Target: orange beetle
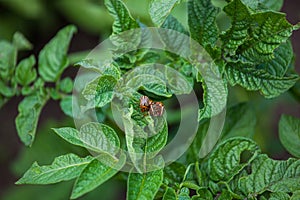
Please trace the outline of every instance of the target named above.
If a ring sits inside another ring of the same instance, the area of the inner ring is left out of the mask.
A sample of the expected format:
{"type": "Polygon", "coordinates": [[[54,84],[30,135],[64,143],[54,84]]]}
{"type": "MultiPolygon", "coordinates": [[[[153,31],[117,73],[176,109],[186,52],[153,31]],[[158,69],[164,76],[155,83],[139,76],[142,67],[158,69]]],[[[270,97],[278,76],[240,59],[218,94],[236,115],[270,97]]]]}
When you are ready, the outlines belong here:
{"type": "Polygon", "coordinates": [[[164,112],[164,105],[160,102],[154,102],[150,105],[150,109],[149,112],[151,116],[156,116],[154,117],[161,116],[162,116],[164,112]]]}
{"type": "Polygon", "coordinates": [[[155,117],[160,116],[162,116],[164,112],[164,105],[160,102],[154,102],[151,100],[146,96],[141,96],[140,101],[140,106],[141,112],[149,112],[150,115],[155,117]]]}
{"type": "Polygon", "coordinates": [[[151,103],[152,105],[152,100],[151,100],[146,96],[141,96],[140,99],[140,108],[142,112],[146,112],[149,111],[150,107],[151,103]]]}

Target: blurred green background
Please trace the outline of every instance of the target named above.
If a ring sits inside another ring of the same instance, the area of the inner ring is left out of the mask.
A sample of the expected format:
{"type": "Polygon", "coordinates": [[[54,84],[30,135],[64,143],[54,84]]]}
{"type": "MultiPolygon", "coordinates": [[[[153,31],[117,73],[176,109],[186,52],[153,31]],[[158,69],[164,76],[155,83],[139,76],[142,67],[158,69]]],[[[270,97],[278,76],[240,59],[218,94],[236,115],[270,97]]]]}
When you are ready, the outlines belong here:
{"type": "MultiPolygon", "coordinates": [[[[74,36],[70,48],[71,57],[74,62],[79,59],[100,42],[110,35],[112,20],[105,8],[102,0],[8,0],[0,0],[0,39],[11,40],[13,34],[17,31],[22,32],[34,46],[33,52],[21,52],[19,59],[28,56],[33,53],[37,56],[42,47],[53,37],[58,30],[68,24],[75,24],[78,28],[78,33],[74,36]]],[[[15,129],[14,120],[17,115],[17,106],[22,98],[12,98],[0,111],[0,171],[1,175],[0,182],[0,198],[6,200],[27,200],[31,199],[52,200],[68,199],[72,188],[73,181],[45,186],[15,186],[14,183],[35,160],[40,164],[50,164],[54,157],[71,152],[86,156],[87,152],[83,149],[74,147],[63,141],[49,129],[53,127],[72,126],[73,122],[71,118],[65,117],[59,107],[58,102],[50,101],[42,112],[35,142],[31,148],[24,147],[19,140],[15,129]]],[[[274,158],[282,159],[289,156],[278,141],[278,131],[277,124],[282,113],[300,117],[300,105],[288,92],[273,100],[266,100],[256,93],[249,93],[240,88],[236,87],[230,89],[229,105],[233,105],[239,102],[250,100],[257,114],[257,128],[255,137],[262,149],[274,158]]],[[[100,199],[125,199],[126,183],[114,180],[106,183],[81,199],[87,200],[100,199]]],[[[131,11],[133,16],[147,25],[151,25],[147,11],[148,0],[124,0],[131,11]]],[[[286,0],[282,9],[287,15],[288,20],[294,24],[300,21],[300,0],[286,0]]],[[[300,74],[300,31],[296,31],[291,38],[296,56],[295,63],[296,69],[300,74]]],[[[185,9],[184,4],[175,9],[173,13],[182,23],[186,23],[185,9]]],[[[76,69],[70,68],[65,72],[64,76],[76,77],[76,69]]],[[[223,21],[219,23],[225,28],[229,25],[223,21]]],[[[216,0],[216,4],[222,4],[222,0],[216,0]]]]}

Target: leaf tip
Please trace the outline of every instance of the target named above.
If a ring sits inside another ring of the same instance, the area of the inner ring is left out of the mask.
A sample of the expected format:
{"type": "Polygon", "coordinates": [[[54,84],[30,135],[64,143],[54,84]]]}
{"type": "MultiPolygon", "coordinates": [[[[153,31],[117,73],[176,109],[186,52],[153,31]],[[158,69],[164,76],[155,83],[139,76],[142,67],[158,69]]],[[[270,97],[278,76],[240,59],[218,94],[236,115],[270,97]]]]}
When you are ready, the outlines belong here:
{"type": "Polygon", "coordinates": [[[76,26],[73,24],[69,24],[71,25],[68,25],[65,27],[70,29],[70,32],[75,33],[78,31],[76,26]]]}
{"type": "Polygon", "coordinates": [[[15,182],[15,185],[19,185],[23,184],[22,179],[21,177],[20,179],[15,182]]]}
{"type": "Polygon", "coordinates": [[[51,128],[52,131],[56,133],[57,133],[57,132],[59,128],[51,128]]]}
{"type": "Polygon", "coordinates": [[[298,30],[300,27],[300,22],[299,22],[293,26],[293,30],[298,30]]]}
{"type": "Polygon", "coordinates": [[[76,193],[75,194],[73,190],[72,193],[70,197],[70,199],[77,199],[77,198],[81,196],[76,193]]]}

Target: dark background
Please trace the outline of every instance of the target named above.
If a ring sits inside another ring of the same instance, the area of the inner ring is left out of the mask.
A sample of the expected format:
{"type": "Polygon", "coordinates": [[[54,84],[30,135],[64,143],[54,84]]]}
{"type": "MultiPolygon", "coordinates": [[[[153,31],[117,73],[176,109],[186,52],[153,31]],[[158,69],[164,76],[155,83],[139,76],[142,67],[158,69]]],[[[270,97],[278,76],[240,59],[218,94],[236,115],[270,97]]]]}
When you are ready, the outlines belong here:
{"type": "MultiPolygon", "coordinates": [[[[70,48],[70,53],[85,51],[94,48],[98,43],[106,38],[110,34],[112,20],[105,10],[101,1],[89,1],[88,5],[81,2],[88,2],[84,0],[72,1],[65,0],[59,1],[45,1],[34,0],[24,1],[20,0],[10,1],[0,1],[0,39],[10,40],[15,31],[19,31],[23,33],[34,46],[33,50],[29,52],[21,52],[18,58],[23,58],[33,54],[37,56],[42,47],[53,37],[58,30],[68,24],[75,24],[78,28],[78,33],[74,36],[70,48]]],[[[49,186],[14,186],[14,182],[28,169],[33,161],[37,160],[41,164],[48,164],[52,161],[54,157],[65,153],[72,152],[82,155],[86,153],[84,150],[73,147],[62,141],[50,131],[50,127],[56,127],[72,125],[72,119],[65,117],[59,107],[58,102],[50,101],[42,111],[35,141],[32,148],[27,148],[23,146],[18,137],[15,127],[14,121],[17,114],[17,106],[23,97],[17,97],[10,100],[0,111],[0,196],[4,199],[67,199],[71,190],[71,182],[49,186]]],[[[252,96],[241,89],[232,89],[232,103],[251,100],[262,107],[254,107],[257,111],[258,121],[256,139],[262,149],[274,158],[283,159],[290,155],[283,149],[278,139],[278,130],[277,125],[281,114],[288,114],[300,117],[300,106],[292,97],[287,94],[280,97],[275,100],[266,100],[256,95],[252,96]]],[[[84,198],[87,199],[97,199],[97,194],[107,194],[106,199],[120,199],[124,193],[125,187],[114,182],[110,182],[93,193],[84,198]]],[[[300,21],[300,1],[296,0],[286,0],[281,11],[287,13],[287,18],[293,25],[300,21]]],[[[300,31],[295,31],[292,36],[292,41],[296,59],[295,64],[297,72],[300,73],[300,31]]],[[[138,17],[147,21],[148,17],[144,12],[144,8],[133,10],[133,15],[138,17]]],[[[73,77],[76,75],[76,69],[69,68],[64,74],[73,77]]],[[[144,1],[136,2],[132,3],[128,2],[130,7],[138,7],[144,1]]]]}

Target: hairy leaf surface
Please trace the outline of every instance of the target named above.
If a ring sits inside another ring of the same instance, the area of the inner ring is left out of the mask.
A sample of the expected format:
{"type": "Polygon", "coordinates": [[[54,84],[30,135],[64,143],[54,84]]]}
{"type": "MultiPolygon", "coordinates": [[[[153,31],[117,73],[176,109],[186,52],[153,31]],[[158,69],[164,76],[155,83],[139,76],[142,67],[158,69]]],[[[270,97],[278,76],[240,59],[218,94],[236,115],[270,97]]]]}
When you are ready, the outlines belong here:
{"type": "Polygon", "coordinates": [[[300,158],[300,119],[291,116],[285,115],[283,115],[280,120],[279,125],[279,136],[280,140],[283,145],[287,150],[290,153],[294,156],[298,158],[300,158]]]}
{"type": "Polygon", "coordinates": [[[81,172],[94,158],[89,156],[85,158],[81,158],[74,154],[69,154],[61,156],[56,158],[51,165],[40,166],[35,162],[27,172],[23,175],[24,176],[15,183],[19,184],[50,184],[70,180],[79,176],[81,172]]]}
{"type": "Polygon", "coordinates": [[[130,173],[128,178],[127,189],[127,200],[142,200],[153,199],[155,195],[159,189],[163,179],[163,170],[156,170],[158,171],[154,171],[142,174],[136,173],[130,173]]]}
{"type": "Polygon", "coordinates": [[[81,127],[79,131],[73,128],[68,127],[62,128],[53,129],[58,135],[70,143],[79,146],[83,147],[98,153],[107,153],[114,156],[118,151],[120,146],[120,142],[118,137],[114,130],[110,127],[104,124],[92,122],[85,124],[81,127]]]}
{"type": "Polygon", "coordinates": [[[127,30],[138,28],[138,24],[137,23],[131,16],[128,9],[122,1],[118,0],[105,0],[105,4],[109,12],[113,17],[115,21],[114,20],[113,27],[113,34],[118,34],[124,31],[129,31],[127,30]]]}
{"type": "Polygon", "coordinates": [[[232,85],[240,85],[250,91],[259,91],[267,98],[273,98],[278,96],[286,91],[292,87],[296,83],[299,78],[297,75],[291,75],[283,77],[277,77],[268,73],[263,70],[259,70],[239,64],[240,65],[228,65],[226,69],[226,73],[228,81],[232,85]]]}
{"type": "Polygon", "coordinates": [[[36,71],[34,68],[34,66],[36,62],[35,58],[33,55],[29,57],[25,59],[24,59],[17,65],[16,72],[16,78],[18,83],[24,86],[26,86],[33,82],[36,79],[37,75],[36,71]]]}
{"type": "Polygon", "coordinates": [[[52,38],[50,42],[44,46],[44,48],[40,51],[39,55],[38,68],[39,74],[45,82],[54,82],[58,80],[64,70],[68,65],[69,64],[67,56],[67,52],[68,50],[69,44],[73,35],[76,31],[76,27],[72,25],[69,25],[59,31],[54,38],[52,38]]]}
{"type": "Polygon", "coordinates": [[[176,4],[180,3],[180,0],[151,0],[150,3],[149,9],[149,13],[154,24],[158,26],[158,27],[162,25],[172,10],[176,5],[176,4]]]}
{"type": "Polygon", "coordinates": [[[218,28],[216,24],[216,17],[220,10],[214,6],[212,4],[210,0],[189,0],[188,3],[188,22],[190,30],[191,36],[191,37],[205,47],[209,44],[212,48],[213,47],[218,39],[218,28]]]}
{"type": "Polygon", "coordinates": [[[126,157],[123,153],[119,160],[114,161],[110,166],[107,166],[97,159],[95,159],[86,166],[76,181],[74,185],[71,197],[71,199],[75,199],[93,190],[111,178],[122,168],[125,163],[126,159],[126,157]]]}
{"type": "Polygon", "coordinates": [[[22,142],[27,146],[31,146],[34,140],[39,116],[43,107],[47,101],[49,97],[45,94],[43,92],[39,93],[40,92],[35,92],[35,93],[29,96],[25,97],[19,105],[18,108],[19,113],[15,121],[18,134],[22,142]]]}
{"type": "Polygon", "coordinates": [[[231,138],[221,143],[214,151],[209,158],[209,169],[210,169],[209,173],[212,180],[219,181],[221,180],[226,181],[230,179],[239,172],[255,158],[260,151],[256,143],[251,140],[244,138],[231,138]],[[241,154],[246,151],[251,152],[251,156],[247,160],[245,164],[241,160],[241,154]]]}
{"type": "Polygon", "coordinates": [[[262,193],[266,191],[275,192],[292,192],[300,189],[300,184],[299,180],[300,174],[300,160],[292,159],[292,158],[286,161],[278,161],[270,159],[267,155],[261,155],[254,160],[251,166],[252,170],[250,176],[242,177],[239,182],[239,187],[242,192],[249,197],[254,196],[262,193]]]}

